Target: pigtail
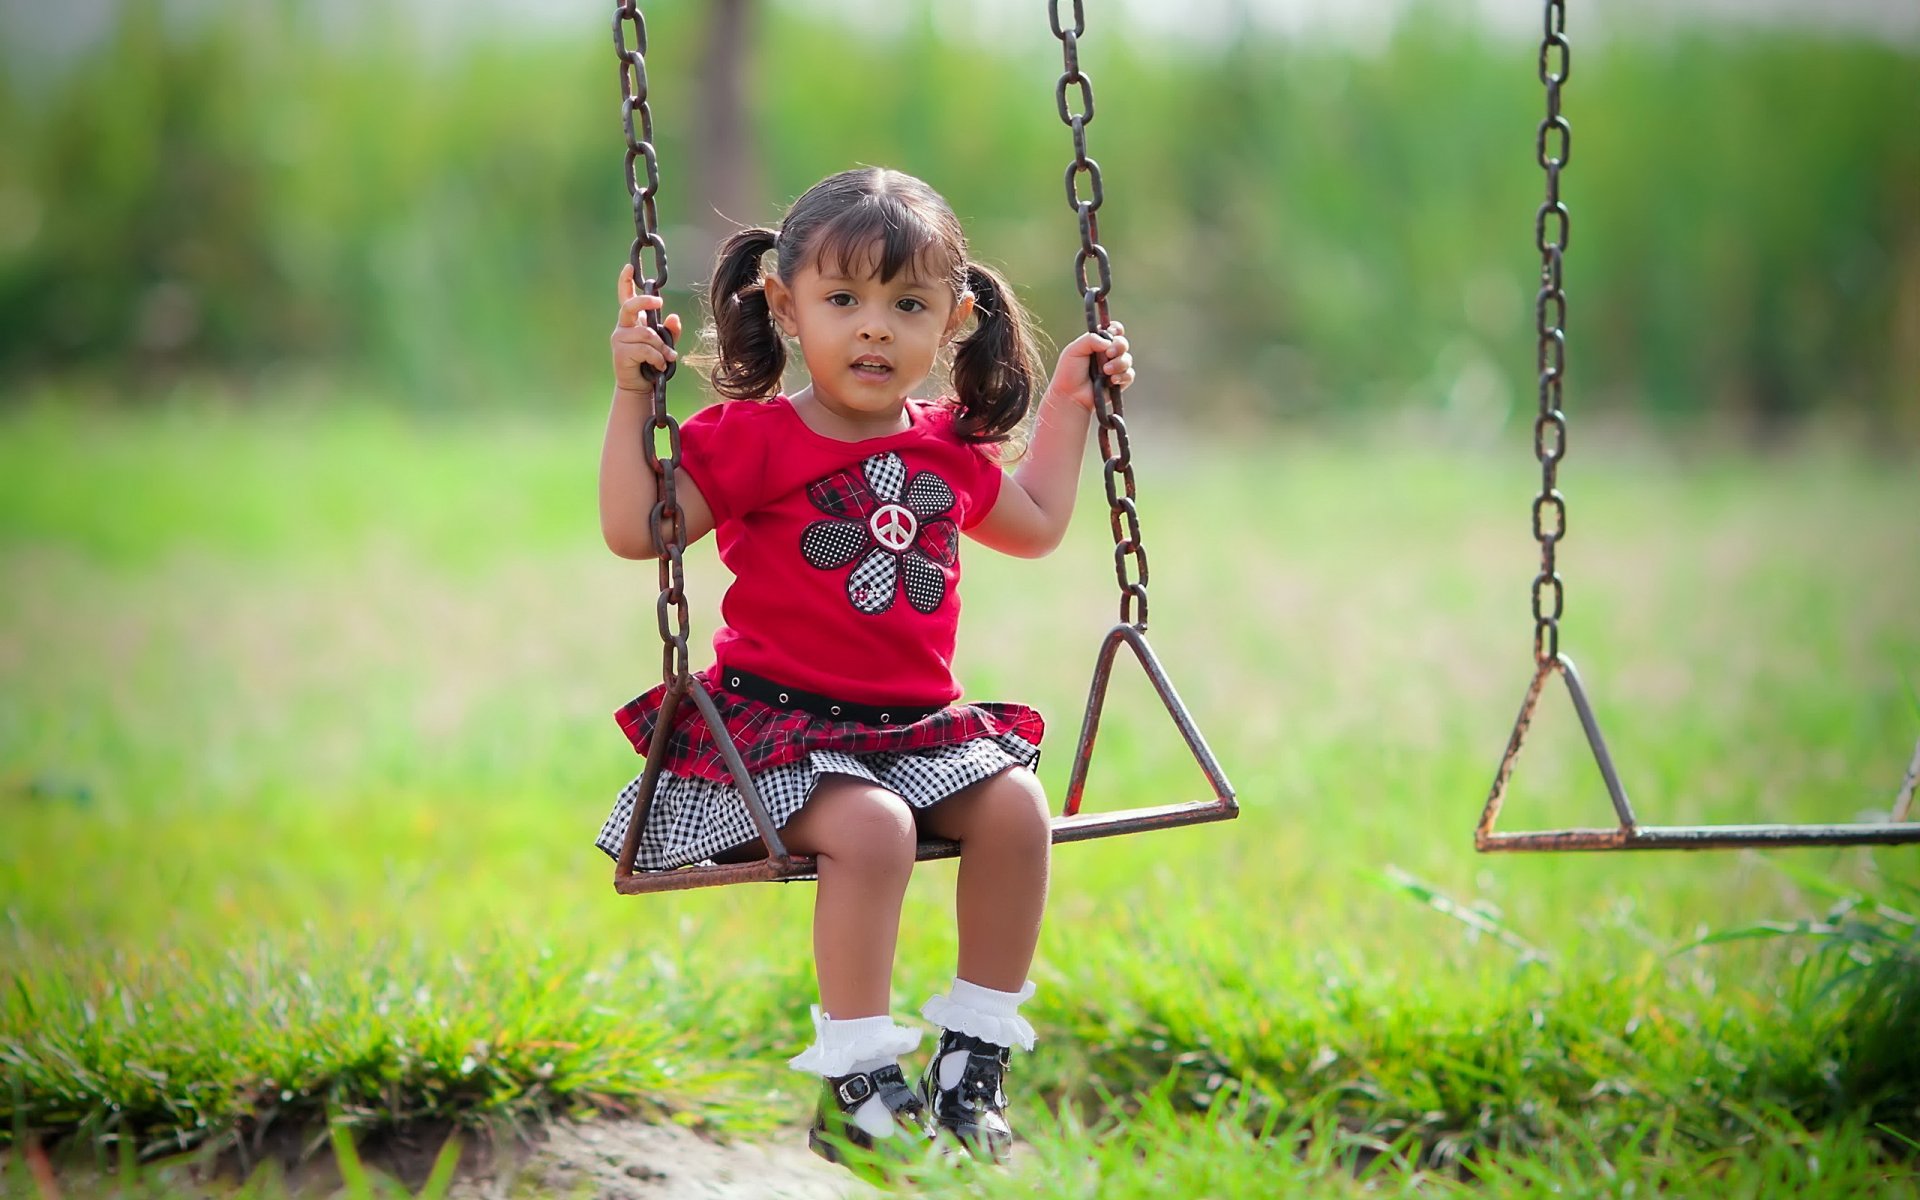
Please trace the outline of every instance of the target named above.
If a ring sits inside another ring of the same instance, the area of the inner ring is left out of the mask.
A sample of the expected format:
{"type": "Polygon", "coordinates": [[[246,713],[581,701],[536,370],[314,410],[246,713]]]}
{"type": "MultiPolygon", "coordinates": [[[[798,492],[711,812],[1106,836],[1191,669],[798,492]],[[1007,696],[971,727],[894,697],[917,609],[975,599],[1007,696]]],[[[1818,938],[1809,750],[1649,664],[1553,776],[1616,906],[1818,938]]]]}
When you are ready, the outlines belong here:
{"type": "Polygon", "coordinates": [[[734,232],[722,245],[709,290],[709,304],[712,315],[716,353],[711,382],[715,392],[730,399],[759,399],[776,392],[782,379],[786,363],[786,346],[773,320],[764,289],[762,259],[776,245],[778,234],[772,229],[753,227],[734,232]]]}
{"type": "Polygon", "coordinates": [[[1041,373],[1031,321],[1005,280],[984,265],[970,262],[965,265],[966,282],[975,299],[976,327],[957,346],[951,376],[962,411],[954,427],[963,439],[973,442],[1006,442],[1025,417],[1041,373]]]}

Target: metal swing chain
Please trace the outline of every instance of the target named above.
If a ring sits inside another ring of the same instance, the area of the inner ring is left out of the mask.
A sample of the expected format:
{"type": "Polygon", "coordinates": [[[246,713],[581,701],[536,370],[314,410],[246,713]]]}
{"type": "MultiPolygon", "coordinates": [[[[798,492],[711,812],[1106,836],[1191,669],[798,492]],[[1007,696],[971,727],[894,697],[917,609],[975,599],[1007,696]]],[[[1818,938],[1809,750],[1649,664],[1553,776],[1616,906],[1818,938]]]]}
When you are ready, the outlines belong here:
{"type": "MultiPolygon", "coordinates": [[[[1087,153],[1086,126],[1094,120],[1095,108],[1091,79],[1079,69],[1078,38],[1085,30],[1084,0],[1072,0],[1072,27],[1061,18],[1061,0],[1049,0],[1049,16],[1052,32],[1062,43],[1065,68],[1055,87],[1060,120],[1071,130],[1075,157],[1064,174],[1068,201],[1078,220],[1082,243],[1075,257],[1075,276],[1083,298],[1087,331],[1100,334],[1108,323],[1107,297],[1112,287],[1110,258],[1098,240],[1097,212],[1104,199],[1100,167],[1087,153]],[[1078,186],[1084,174],[1091,196],[1083,199],[1078,186]],[[1069,91],[1078,88],[1079,111],[1070,104],[1069,91]],[[1097,268],[1097,285],[1088,279],[1089,263],[1097,268]]],[[[1136,484],[1120,392],[1112,390],[1096,364],[1091,372],[1111,527],[1115,541],[1114,556],[1122,622],[1144,631],[1148,614],[1148,569],[1136,498],[1136,484]]]]}
{"type": "MultiPolygon", "coordinates": [[[[627,143],[625,172],[636,232],[629,255],[637,289],[648,295],[659,296],[669,276],[666,246],[660,234],[655,199],[659,186],[659,165],[653,135],[645,54],[647,46],[645,19],[635,0],[622,0],[615,12],[612,32],[619,64],[622,121],[627,143]],[[654,268],[644,271],[641,258],[650,249],[654,268]],[[644,183],[635,166],[645,164],[644,183]]],[[[663,371],[644,370],[655,377],[650,418],[643,439],[644,456],[657,481],[657,499],[649,515],[651,536],[660,550],[657,616],[662,645],[663,680],[669,686],[689,675],[689,615],[682,553],[686,542],[684,514],[676,499],[675,478],[681,455],[680,428],[667,409],[666,385],[678,366],[670,360],[663,371]],[[667,453],[660,456],[657,445],[664,430],[667,453]]],[[[674,342],[657,309],[644,312],[645,321],[670,345],[674,342]]]]}
{"type": "Polygon", "coordinates": [[[1565,588],[1556,568],[1556,548],[1566,532],[1566,504],[1557,486],[1557,467],[1566,450],[1566,423],[1561,404],[1566,361],[1566,300],[1563,285],[1563,260],[1570,233],[1569,213],[1560,196],[1560,174],[1570,155],[1571,129],[1561,112],[1561,87],[1570,73],[1570,47],[1564,36],[1565,0],[1546,0],[1538,74],[1545,90],[1546,114],[1536,133],[1536,156],[1546,180],[1545,198],[1535,217],[1536,244],[1541,256],[1541,286],[1536,298],[1537,364],[1539,375],[1539,410],[1534,427],[1534,449],[1541,466],[1541,487],[1532,507],[1532,532],[1541,549],[1541,569],[1533,580],[1531,597],[1536,662],[1543,665],[1559,658],[1559,621],[1564,613],[1565,588]]]}

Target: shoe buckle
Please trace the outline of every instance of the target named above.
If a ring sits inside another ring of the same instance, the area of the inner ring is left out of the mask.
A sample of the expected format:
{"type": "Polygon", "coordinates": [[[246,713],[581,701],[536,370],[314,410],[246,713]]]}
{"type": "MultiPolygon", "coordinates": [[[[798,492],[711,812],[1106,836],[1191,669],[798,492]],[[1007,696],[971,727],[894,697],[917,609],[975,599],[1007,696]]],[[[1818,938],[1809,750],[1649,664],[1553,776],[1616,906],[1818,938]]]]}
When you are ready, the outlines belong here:
{"type": "Polygon", "coordinates": [[[847,1108],[851,1108],[873,1095],[874,1091],[873,1085],[865,1074],[856,1074],[844,1080],[837,1085],[835,1091],[842,1105],[847,1108]]]}

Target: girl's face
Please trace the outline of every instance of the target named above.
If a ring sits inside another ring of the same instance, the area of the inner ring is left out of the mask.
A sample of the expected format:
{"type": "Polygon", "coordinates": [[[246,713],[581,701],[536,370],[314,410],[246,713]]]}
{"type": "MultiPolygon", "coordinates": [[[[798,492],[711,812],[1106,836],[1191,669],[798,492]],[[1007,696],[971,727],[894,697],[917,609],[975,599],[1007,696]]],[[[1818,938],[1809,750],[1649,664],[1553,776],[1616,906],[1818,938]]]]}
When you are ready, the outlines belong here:
{"type": "Polygon", "coordinates": [[[836,262],[813,261],[788,280],[769,275],[765,282],[769,305],[781,332],[796,338],[812,384],[814,398],[835,414],[859,422],[896,418],[909,394],[931,374],[940,350],[971,312],[973,298],[966,296],[957,305],[949,284],[906,269],[883,282],[876,269],[852,268],[856,274],[836,262]]]}

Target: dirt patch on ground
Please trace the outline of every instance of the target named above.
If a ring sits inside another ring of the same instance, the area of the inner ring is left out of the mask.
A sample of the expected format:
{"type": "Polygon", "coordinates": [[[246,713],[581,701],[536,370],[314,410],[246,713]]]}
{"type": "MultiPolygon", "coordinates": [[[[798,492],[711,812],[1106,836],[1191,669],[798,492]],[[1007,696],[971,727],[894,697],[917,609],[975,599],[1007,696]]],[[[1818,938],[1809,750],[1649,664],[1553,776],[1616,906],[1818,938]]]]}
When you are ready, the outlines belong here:
{"type": "MultiPolygon", "coordinates": [[[[879,1195],[845,1171],[814,1156],[805,1147],[804,1130],[784,1130],[764,1140],[721,1142],[679,1125],[625,1119],[583,1121],[560,1120],[489,1136],[466,1130],[449,1200],[862,1200],[879,1195]]],[[[328,1200],[348,1193],[337,1159],[326,1147],[326,1132],[282,1130],[264,1139],[244,1164],[230,1150],[211,1161],[199,1155],[140,1169],[145,1181],[168,1196],[220,1198],[233,1195],[249,1177],[264,1171],[277,1176],[287,1196],[328,1200]]],[[[397,1181],[411,1195],[421,1191],[450,1132],[446,1126],[416,1128],[365,1140],[356,1151],[366,1171],[397,1181]]],[[[9,1179],[32,1178],[43,1196],[79,1198],[125,1194],[118,1180],[95,1167],[28,1148],[26,1170],[0,1152],[0,1193],[9,1179]]]]}
{"type": "Polygon", "coordinates": [[[508,1200],[529,1196],[571,1196],[605,1200],[746,1200],[763,1196],[803,1200],[837,1200],[874,1194],[843,1171],[808,1152],[798,1131],[778,1141],[721,1143],[676,1125],[602,1119],[588,1123],[560,1122],[547,1126],[534,1145],[514,1154],[494,1154],[490,1161],[463,1168],[451,1200],[508,1200]]]}

